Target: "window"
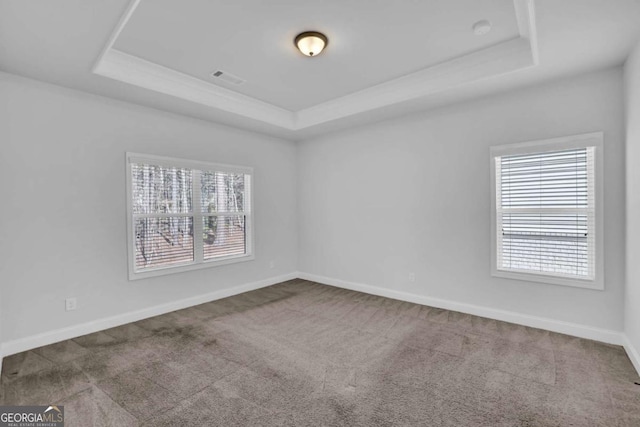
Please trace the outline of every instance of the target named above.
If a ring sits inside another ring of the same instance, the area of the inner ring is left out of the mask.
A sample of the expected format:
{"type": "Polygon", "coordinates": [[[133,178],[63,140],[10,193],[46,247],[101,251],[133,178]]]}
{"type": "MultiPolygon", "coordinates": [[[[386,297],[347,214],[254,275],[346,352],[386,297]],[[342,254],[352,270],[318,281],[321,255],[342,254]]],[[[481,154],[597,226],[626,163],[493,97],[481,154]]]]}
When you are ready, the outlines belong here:
{"type": "Polygon", "coordinates": [[[602,184],[601,169],[602,133],[595,133],[535,142],[491,147],[492,189],[492,272],[494,276],[597,289],[603,289],[602,222],[602,184]]]}
{"type": "Polygon", "coordinates": [[[135,279],[253,259],[252,242],[251,185],[252,168],[248,168],[153,156],[127,153],[127,183],[129,270],[129,279],[135,279]]]}

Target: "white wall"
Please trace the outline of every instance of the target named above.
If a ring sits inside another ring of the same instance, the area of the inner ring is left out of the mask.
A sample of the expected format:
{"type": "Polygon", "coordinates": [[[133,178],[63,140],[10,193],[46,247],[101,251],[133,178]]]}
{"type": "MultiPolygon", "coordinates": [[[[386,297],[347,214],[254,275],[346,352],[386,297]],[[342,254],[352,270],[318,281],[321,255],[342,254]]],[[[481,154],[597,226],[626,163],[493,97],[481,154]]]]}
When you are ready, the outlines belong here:
{"type": "Polygon", "coordinates": [[[640,372],[640,355],[636,353],[640,350],[640,168],[637,163],[640,158],[640,42],[627,61],[624,68],[625,80],[626,128],[626,235],[626,276],[625,317],[625,332],[636,352],[635,358],[636,366],[640,372]]]}
{"type": "Polygon", "coordinates": [[[624,165],[622,76],[620,67],[426,112],[329,135],[301,143],[298,153],[299,183],[299,270],[305,273],[415,294],[618,331],[623,329],[624,257],[624,165]],[[490,277],[490,197],[489,146],[591,132],[605,131],[605,292],[490,277]],[[415,282],[409,281],[409,272],[415,272],[415,282]]]}
{"type": "Polygon", "coordinates": [[[296,271],[297,242],[295,166],[296,148],[294,143],[94,96],[6,74],[0,74],[0,243],[3,343],[94,320],[155,306],[296,271]],[[254,261],[131,282],[127,280],[127,263],[125,191],[125,151],[171,156],[254,167],[255,255],[254,261]],[[78,298],[78,311],[64,312],[64,298],[73,296],[78,298]],[[269,269],[270,260],[275,261],[276,267],[269,269]]]}
{"type": "MultiPolygon", "coordinates": [[[[393,290],[622,331],[624,302],[624,168],[622,71],[618,68],[598,72],[345,131],[295,145],[290,142],[153,110],[0,73],[0,274],[2,339],[3,343],[99,319],[130,312],[295,271],[378,286],[393,290]],[[602,292],[490,277],[489,146],[594,131],[605,131],[605,214],[606,290],[602,292]],[[256,261],[132,282],[127,281],[124,151],[131,151],[251,166],[255,167],[256,261]],[[78,311],[64,312],[64,298],[78,296],[78,311]],[[408,272],[415,272],[416,282],[408,281],[408,272]],[[276,261],[276,269],[269,269],[270,260],[276,261]]],[[[640,288],[629,286],[627,302],[627,335],[640,347],[637,314],[640,288]]],[[[637,89],[638,52],[627,66],[628,83],[637,89]]],[[[638,125],[638,98],[629,96],[629,122],[638,125]]],[[[629,206],[628,217],[640,213],[638,196],[629,206]]],[[[629,181],[640,184],[640,175],[629,168],[629,181]]]]}

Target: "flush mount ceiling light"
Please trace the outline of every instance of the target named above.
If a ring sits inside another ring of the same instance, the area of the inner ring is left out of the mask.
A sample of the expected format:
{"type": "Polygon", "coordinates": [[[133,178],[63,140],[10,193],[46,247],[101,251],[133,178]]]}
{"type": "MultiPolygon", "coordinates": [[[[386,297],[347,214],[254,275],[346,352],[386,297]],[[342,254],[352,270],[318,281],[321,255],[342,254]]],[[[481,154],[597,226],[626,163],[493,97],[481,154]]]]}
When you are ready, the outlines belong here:
{"type": "Polygon", "coordinates": [[[321,53],[328,43],[327,37],[323,34],[319,32],[313,31],[308,31],[300,34],[295,38],[294,43],[301,53],[307,56],[311,57],[316,56],[321,53]]]}

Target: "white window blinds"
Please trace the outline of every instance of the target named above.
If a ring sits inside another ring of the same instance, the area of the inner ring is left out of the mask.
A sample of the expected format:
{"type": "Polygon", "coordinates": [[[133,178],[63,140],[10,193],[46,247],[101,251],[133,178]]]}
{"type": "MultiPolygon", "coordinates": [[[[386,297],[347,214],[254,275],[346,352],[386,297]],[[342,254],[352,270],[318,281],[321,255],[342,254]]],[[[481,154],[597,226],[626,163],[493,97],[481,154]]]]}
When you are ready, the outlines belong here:
{"type": "Polygon", "coordinates": [[[245,224],[246,218],[245,205],[246,185],[245,181],[249,182],[244,174],[238,174],[206,171],[201,173],[201,201],[200,206],[203,218],[204,250],[203,258],[207,260],[227,256],[243,254],[246,252],[246,231],[245,224]]]}
{"type": "Polygon", "coordinates": [[[163,158],[143,158],[131,157],[128,162],[130,176],[129,225],[132,232],[130,250],[132,254],[130,277],[142,273],[168,269],[174,267],[185,269],[189,266],[204,264],[210,265],[236,258],[251,255],[250,229],[251,223],[250,200],[250,176],[242,167],[236,170],[226,165],[219,169],[216,164],[206,164],[163,158]]]}
{"type": "Polygon", "coordinates": [[[596,249],[595,234],[595,147],[580,148],[529,154],[499,156],[495,158],[496,181],[497,269],[578,279],[591,280],[595,278],[595,255],[596,249]]]}
{"type": "Polygon", "coordinates": [[[192,198],[193,171],[188,169],[138,163],[133,163],[131,167],[132,181],[132,200],[135,240],[135,269],[140,270],[192,262],[194,261],[192,198]]]}

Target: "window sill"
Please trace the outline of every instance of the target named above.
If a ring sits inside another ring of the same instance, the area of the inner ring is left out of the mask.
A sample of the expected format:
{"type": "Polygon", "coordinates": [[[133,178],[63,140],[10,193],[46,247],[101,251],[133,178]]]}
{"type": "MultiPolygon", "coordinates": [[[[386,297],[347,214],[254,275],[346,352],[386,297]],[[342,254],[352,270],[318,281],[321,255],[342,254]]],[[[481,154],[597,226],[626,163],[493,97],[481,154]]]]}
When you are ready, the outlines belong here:
{"type": "Polygon", "coordinates": [[[504,270],[493,269],[491,276],[496,277],[532,282],[537,282],[555,285],[574,287],[593,290],[604,291],[604,285],[602,280],[586,280],[567,278],[547,275],[534,273],[528,273],[504,270]]]}
{"type": "Polygon", "coordinates": [[[207,268],[211,268],[226,265],[250,261],[256,259],[253,254],[245,254],[241,255],[235,255],[218,259],[206,260],[200,263],[193,263],[174,266],[161,267],[137,272],[130,270],[129,273],[129,279],[130,281],[166,275],[207,268]]]}

